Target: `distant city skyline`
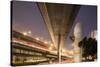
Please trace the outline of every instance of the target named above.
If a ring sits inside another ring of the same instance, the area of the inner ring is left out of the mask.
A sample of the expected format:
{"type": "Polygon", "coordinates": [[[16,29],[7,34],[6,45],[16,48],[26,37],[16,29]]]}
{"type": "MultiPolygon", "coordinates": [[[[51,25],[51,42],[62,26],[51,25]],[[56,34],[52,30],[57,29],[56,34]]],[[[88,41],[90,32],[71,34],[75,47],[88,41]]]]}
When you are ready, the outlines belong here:
{"type": "MultiPolygon", "coordinates": [[[[36,3],[34,2],[17,1],[14,1],[13,4],[13,8],[12,12],[13,10],[12,20],[13,30],[15,30],[21,32],[30,31],[32,32],[32,36],[36,38],[37,37],[39,37],[47,41],[51,41],[51,40],[48,30],[44,21],[38,8],[36,3]]],[[[81,37],[87,36],[89,33],[90,32],[93,30],[97,30],[97,7],[95,6],[84,5],[82,6],[81,7],[77,16],[75,20],[72,28],[69,33],[69,34],[66,39],[66,43],[65,45],[67,49],[71,49],[72,48],[71,43],[72,43],[70,39],[69,40],[69,36],[72,36],[73,34],[73,29],[76,23],[79,22],[81,23],[82,27],[82,32],[83,36],[81,37]]]]}

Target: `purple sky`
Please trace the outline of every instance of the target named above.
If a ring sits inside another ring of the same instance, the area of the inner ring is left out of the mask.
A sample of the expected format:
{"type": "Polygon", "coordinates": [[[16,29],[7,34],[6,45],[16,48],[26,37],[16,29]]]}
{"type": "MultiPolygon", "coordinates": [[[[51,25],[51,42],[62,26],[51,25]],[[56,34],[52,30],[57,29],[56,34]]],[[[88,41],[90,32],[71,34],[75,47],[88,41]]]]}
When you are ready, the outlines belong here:
{"type": "MultiPolygon", "coordinates": [[[[86,36],[88,36],[89,32],[94,31],[92,30],[97,30],[97,7],[95,6],[83,5],[80,9],[80,10],[75,20],[72,28],[69,34],[69,36],[73,35],[73,29],[75,25],[77,22],[81,23],[82,29],[82,36],[83,34],[82,38],[86,36]]],[[[71,45],[68,45],[72,43],[72,42],[68,37],[66,41],[66,46],[69,48],[71,48],[71,45]]]]}
{"type": "MultiPolygon", "coordinates": [[[[28,2],[16,1],[17,2],[13,2],[13,13],[12,17],[13,15],[12,21],[13,19],[13,30],[15,30],[21,32],[27,31],[31,30],[32,32],[32,36],[34,37],[38,37],[42,38],[47,41],[51,41],[51,39],[45,24],[38,8],[37,7],[36,3],[32,2],[28,2]]],[[[80,10],[76,18],[72,28],[67,39],[66,40],[66,45],[65,45],[69,50],[71,47],[71,39],[70,41],[69,36],[73,34],[73,29],[74,25],[78,22],[80,22],[82,26],[82,31],[83,37],[88,35],[89,32],[93,30],[97,30],[97,7],[95,6],[87,6],[83,5],[85,6],[81,6],[80,10]]]]}

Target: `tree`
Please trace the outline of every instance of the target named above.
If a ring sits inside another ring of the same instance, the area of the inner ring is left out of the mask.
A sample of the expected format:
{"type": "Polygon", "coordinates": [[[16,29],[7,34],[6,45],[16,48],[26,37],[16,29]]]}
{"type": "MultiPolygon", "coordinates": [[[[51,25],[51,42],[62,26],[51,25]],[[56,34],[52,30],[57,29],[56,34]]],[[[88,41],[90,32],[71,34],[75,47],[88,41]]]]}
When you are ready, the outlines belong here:
{"type": "Polygon", "coordinates": [[[79,46],[82,50],[82,57],[83,57],[87,60],[88,60],[87,57],[92,56],[92,59],[90,60],[92,60],[96,59],[97,57],[97,41],[95,39],[91,38],[84,37],[82,41],[79,42],[79,46]],[[95,58],[94,57],[95,55],[95,58]]]}

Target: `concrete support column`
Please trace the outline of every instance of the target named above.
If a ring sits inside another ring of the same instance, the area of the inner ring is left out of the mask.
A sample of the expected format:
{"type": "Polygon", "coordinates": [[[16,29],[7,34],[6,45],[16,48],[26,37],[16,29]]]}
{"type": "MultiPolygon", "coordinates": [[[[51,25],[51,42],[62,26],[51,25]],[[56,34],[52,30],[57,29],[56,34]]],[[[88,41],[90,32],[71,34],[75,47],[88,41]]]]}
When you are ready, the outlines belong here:
{"type": "Polygon", "coordinates": [[[61,58],[62,50],[63,45],[64,47],[64,40],[65,40],[64,36],[59,34],[58,37],[58,60],[60,64],[62,60],[61,58]]]}
{"type": "Polygon", "coordinates": [[[58,52],[57,51],[58,55],[58,62],[61,63],[61,50],[60,39],[60,33],[57,37],[57,44],[58,48],[57,50],[58,52]]]}

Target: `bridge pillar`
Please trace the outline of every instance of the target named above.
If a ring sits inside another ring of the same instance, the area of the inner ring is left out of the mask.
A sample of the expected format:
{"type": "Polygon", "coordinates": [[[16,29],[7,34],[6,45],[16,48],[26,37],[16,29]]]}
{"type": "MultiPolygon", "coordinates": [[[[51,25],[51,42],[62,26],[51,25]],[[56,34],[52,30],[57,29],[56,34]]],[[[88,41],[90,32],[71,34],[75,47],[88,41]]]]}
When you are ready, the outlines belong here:
{"type": "Polygon", "coordinates": [[[62,60],[61,57],[62,53],[62,49],[64,45],[65,36],[64,36],[60,34],[58,36],[58,60],[60,64],[62,60]]]}

